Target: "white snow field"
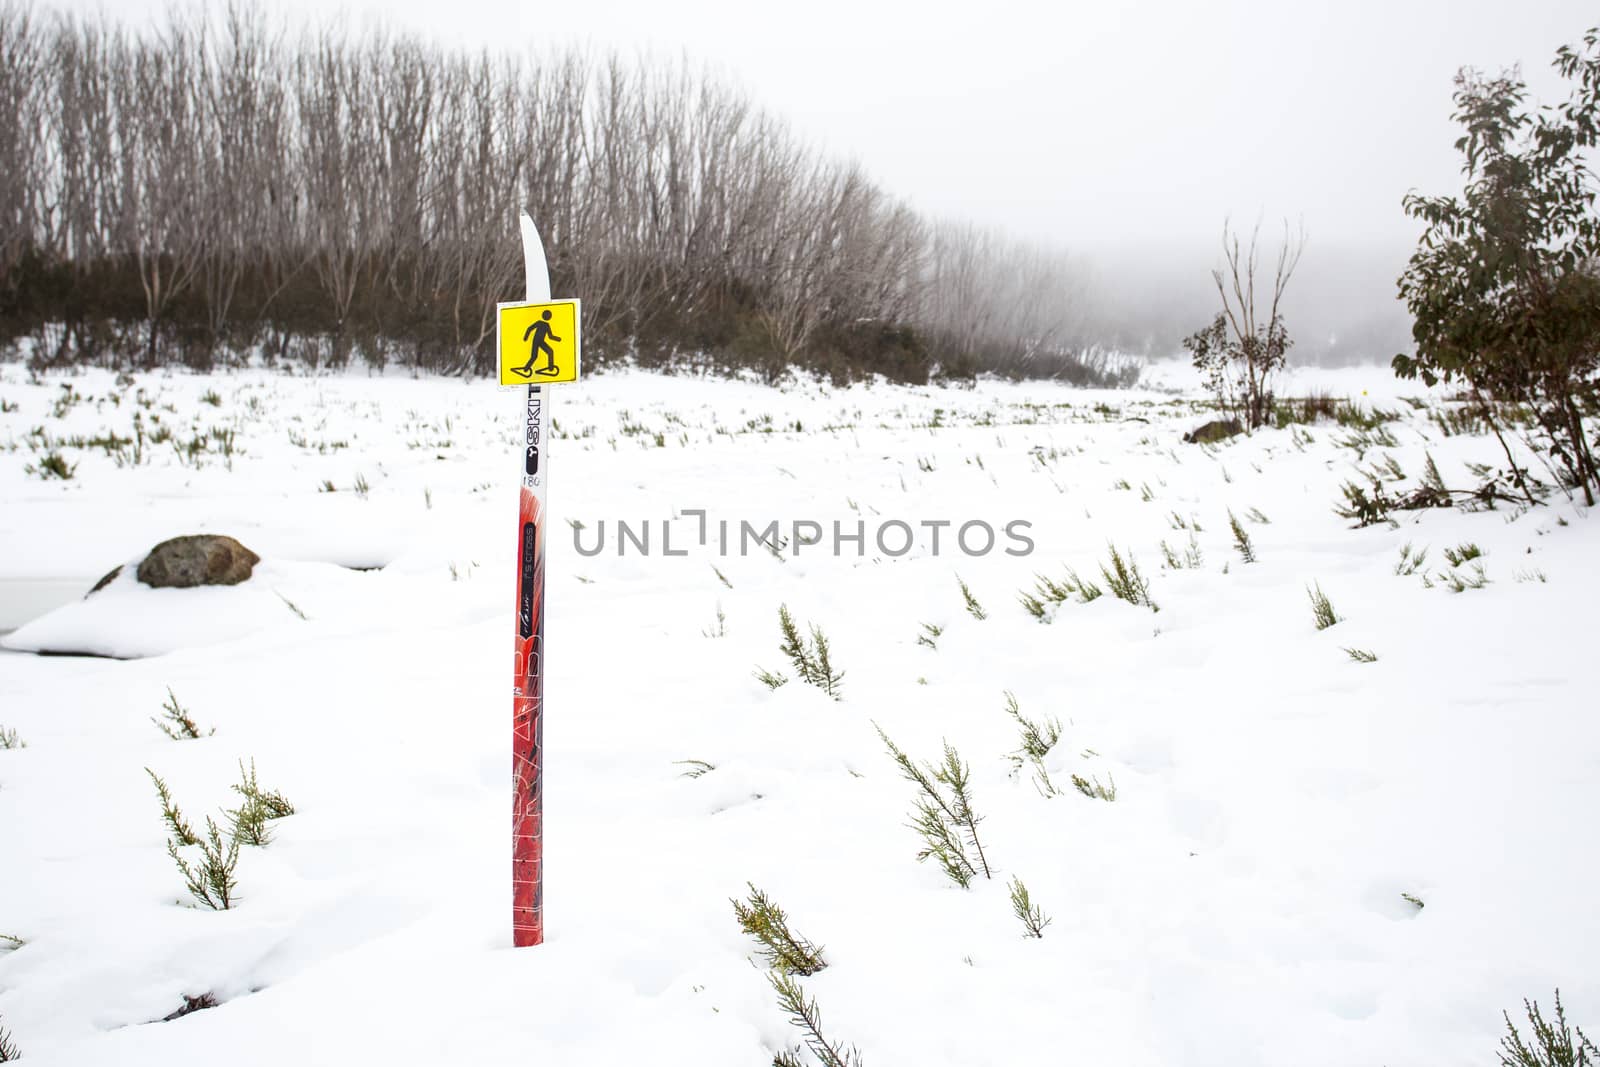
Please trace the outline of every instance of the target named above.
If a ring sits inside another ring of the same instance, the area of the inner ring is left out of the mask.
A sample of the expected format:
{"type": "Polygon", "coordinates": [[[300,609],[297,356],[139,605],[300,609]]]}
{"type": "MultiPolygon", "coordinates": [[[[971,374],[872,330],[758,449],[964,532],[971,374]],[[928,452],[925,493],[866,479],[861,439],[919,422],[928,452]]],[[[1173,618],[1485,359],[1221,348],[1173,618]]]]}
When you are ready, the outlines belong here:
{"type": "Polygon", "coordinates": [[[1571,1020],[1600,1031],[1594,813],[1600,806],[1600,718],[1594,697],[1595,518],[1560,495],[1536,509],[1414,511],[1362,530],[1334,514],[1341,483],[1390,456],[1413,485],[1430,453],[1450,486],[1476,485],[1466,463],[1505,464],[1493,436],[1444,433],[1445,398],[1375,368],[1291,376],[1279,393],[1322,389],[1400,414],[1375,431],[1324,422],[1197,447],[1180,436],[1209,417],[1184,373],[1173,390],[1081,391],[1048,384],[981,383],[974,389],[754,384],[630,372],[598,375],[557,395],[552,453],[545,745],[546,945],[509,947],[510,688],[519,398],[488,383],[385,375],[31,374],[0,364],[0,611],[13,628],[0,653],[0,724],[26,746],[0,749],[0,935],[0,1012],[28,1065],[364,1064],[759,1067],[799,1043],[729,902],[760,886],[830,963],[800,984],[821,1008],[823,1032],[869,1067],[957,1065],[1441,1065],[1493,1063],[1504,1011],[1560,990],[1571,1020]],[[150,767],[197,828],[240,799],[228,787],[248,762],[296,807],[265,848],[243,848],[233,909],[195,907],[171,858],[150,767]],[[992,876],[963,890],[918,855],[913,786],[900,776],[873,724],[918,760],[960,751],[992,876]],[[230,533],[263,556],[250,582],[224,589],[147,590],[125,574],[102,594],[46,612],[166,537],[230,533]],[[1051,606],[1040,622],[1018,603],[1036,577],[1102,579],[1112,544],[1137,563],[1159,612],[1111,596],[1051,606]],[[778,606],[827,636],[843,699],[797,680],[769,691],[755,670],[794,671],[779,650],[778,606]],[[1032,720],[1063,725],[1044,763],[1055,797],[1006,760],[1021,742],[1005,694],[1032,720]],[[170,741],[153,723],[170,691],[206,734],[170,741]],[[738,526],[777,520],[790,547],[739,554],[738,526]],[[1030,939],[1007,899],[1016,876],[1052,922],[1030,939]],[[997,530],[993,552],[966,555],[955,530],[977,519],[997,530]],[[650,554],[617,545],[616,521],[649,528],[650,554]],[[832,545],[833,522],[867,524],[865,549],[832,545]],[[1342,621],[1317,629],[1307,588],[1320,586],[1342,621]],[[822,523],[825,544],[794,549],[793,522],[822,523]],[[1032,554],[1006,555],[1011,521],[1027,521],[1032,554]],[[1230,509],[1254,543],[1254,563],[1235,550],[1230,509]],[[1396,574],[1405,544],[1428,554],[1415,574],[1396,574]],[[220,1006],[158,1022],[207,992],[220,1006]],[[34,657],[37,647],[132,658],[34,657]],[[54,450],[72,478],[36,473],[54,450]],[[988,615],[967,613],[957,575],[988,615]]]}

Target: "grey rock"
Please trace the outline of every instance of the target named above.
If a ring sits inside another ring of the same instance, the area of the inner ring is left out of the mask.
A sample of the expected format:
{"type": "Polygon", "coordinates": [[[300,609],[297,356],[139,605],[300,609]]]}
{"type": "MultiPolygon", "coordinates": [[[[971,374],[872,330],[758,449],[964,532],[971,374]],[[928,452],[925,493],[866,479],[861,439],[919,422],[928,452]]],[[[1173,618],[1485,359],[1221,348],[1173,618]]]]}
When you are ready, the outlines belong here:
{"type": "Polygon", "coordinates": [[[1220,441],[1243,432],[1241,424],[1235,419],[1211,420],[1183,437],[1184,442],[1205,444],[1220,441]]]}
{"type": "MultiPolygon", "coordinates": [[[[187,588],[205,585],[235,585],[248,579],[260,557],[232,537],[220,535],[188,535],[167,540],[156,546],[137,567],[136,577],[142,583],[153,588],[187,588]]],[[[114,573],[101,580],[103,584],[115,577],[114,573]]]]}

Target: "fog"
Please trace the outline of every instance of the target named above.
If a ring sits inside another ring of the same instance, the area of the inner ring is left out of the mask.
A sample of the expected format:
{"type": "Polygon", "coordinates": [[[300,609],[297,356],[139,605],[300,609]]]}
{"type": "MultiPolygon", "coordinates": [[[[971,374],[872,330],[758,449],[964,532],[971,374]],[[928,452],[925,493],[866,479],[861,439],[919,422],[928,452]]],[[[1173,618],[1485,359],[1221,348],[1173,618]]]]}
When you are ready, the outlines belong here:
{"type": "MultiPolygon", "coordinates": [[[[1210,270],[1220,262],[1220,231],[1226,217],[1274,242],[1287,218],[1310,238],[1287,312],[1300,358],[1386,359],[1408,340],[1407,322],[1394,285],[1417,231],[1399,208],[1406,191],[1449,192],[1460,186],[1450,99],[1453,73],[1464,64],[1492,70],[1520,63],[1536,99],[1554,99],[1562,87],[1548,67],[1555,49],[1600,20],[1592,3],[1558,0],[1512,5],[1498,1],[1253,3],[1156,0],[1110,5],[1048,5],[1018,2],[887,4],[821,0],[805,5],[755,5],[743,0],[591,0],[569,5],[502,0],[349,4],[337,16],[355,30],[378,25],[473,49],[538,51],[575,43],[705,63],[830,152],[859,161],[885,187],[932,216],[969,220],[1070,250],[1093,271],[1091,321],[1122,323],[1120,339],[1167,351],[1210,316],[1210,270]]],[[[68,9],[107,12],[133,25],[157,23],[169,6],[165,0],[126,0],[110,5],[67,0],[68,9]]],[[[312,0],[282,0],[268,6],[290,29],[325,22],[330,8],[312,0]]]]}

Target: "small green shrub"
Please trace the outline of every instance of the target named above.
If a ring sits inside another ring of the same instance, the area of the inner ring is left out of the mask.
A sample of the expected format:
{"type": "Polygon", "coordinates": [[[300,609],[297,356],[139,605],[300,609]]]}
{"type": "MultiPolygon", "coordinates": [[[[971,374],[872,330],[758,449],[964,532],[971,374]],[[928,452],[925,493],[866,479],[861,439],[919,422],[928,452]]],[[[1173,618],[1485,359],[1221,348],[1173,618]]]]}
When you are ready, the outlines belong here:
{"type": "Polygon", "coordinates": [[[1098,780],[1097,776],[1091,776],[1087,779],[1077,774],[1071,776],[1072,785],[1083,795],[1092,799],[1098,799],[1109,802],[1114,801],[1117,795],[1117,789],[1113,778],[1108,772],[1108,784],[1102,785],[1098,780]]]}
{"type": "Polygon", "coordinates": [[[1028,890],[1018,877],[1014,876],[1008,889],[1013,911],[1025,927],[1025,936],[1042,939],[1042,930],[1053,921],[1044,914],[1039,906],[1032,903],[1028,890]]]}
{"type": "Polygon", "coordinates": [[[180,855],[178,839],[168,838],[168,853],[184,877],[188,891],[195,901],[214,910],[230,910],[236,901],[237,885],[235,871],[240,851],[240,840],[231,837],[224,845],[217,823],[208,816],[206,837],[195,842],[201,851],[201,862],[193,867],[180,855]]]}
{"type": "MultiPolygon", "coordinates": [[[[779,1007],[789,1016],[791,1024],[801,1031],[803,1043],[822,1067],[863,1067],[859,1051],[853,1047],[847,1048],[830,1041],[822,1034],[820,1012],[814,997],[808,999],[793,975],[773,971],[768,974],[769,982],[778,996],[779,1007]]],[[[783,1050],[774,1059],[774,1067],[803,1067],[803,1062],[793,1050],[783,1050]]]]}
{"type": "Polygon", "coordinates": [[[1556,1015],[1553,1023],[1545,1021],[1537,1002],[1523,1001],[1530,1028],[1531,1046],[1524,1038],[1507,1013],[1503,1013],[1508,1033],[1502,1037],[1498,1054],[1501,1067],[1595,1067],[1600,1064],[1600,1051],[1581,1029],[1568,1027],[1558,989],[1555,995],[1556,1015]]]}
{"type": "Polygon", "coordinates": [[[1131,552],[1125,559],[1115,546],[1110,545],[1111,558],[1108,565],[1101,565],[1101,573],[1111,593],[1118,598],[1135,605],[1147,606],[1154,612],[1159,611],[1159,607],[1149,596],[1147,580],[1141,575],[1131,552]]]}
{"type": "Polygon", "coordinates": [[[966,583],[958,575],[957,579],[966,609],[971,616],[980,621],[987,619],[987,614],[975,597],[966,583]]]}
{"type": "Polygon", "coordinates": [[[757,941],[760,953],[772,970],[778,973],[811,976],[828,966],[822,948],[790,929],[785,911],[753,884],[747,883],[750,892],[746,901],[731,900],[735,916],[742,931],[757,941]]]}
{"type": "Polygon", "coordinates": [[[163,704],[163,714],[160,718],[152,717],[151,721],[167,736],[173,740],[197,739],[203,736],[201,729],[187,710],[181,707],[169,686],[168,691],[168,701],[163,704]]]}
{"type": "MultiPolygon", "coordinates": [[[[845,673],[832,669],[829,644],[820,626],[810,624],[810,640],[804,639],[785,605],[780,605],[779,613],[780,633],[783,639],[779,650],[789,658],[799,678],[804,682],[819,688],[836,700],[842,699],[842,679],[845,673]]],[[[772,688],[776,688],[763,675],[767,673],[759,668],[757,677],[772,688]]]]}
{"type": "Polygon", "coordinates": [[[1230,526],[1234,536],[1234,544],[1244,563],[1253,563],[1257,559],[1252,541],[1243,525],[1230,509],[1228,513],[1230,526]]]}
{"type": "Polygon", "coordinates": [[[944,746],[944,760],[939,766],[914,762],[890,740],[882,728],[874,725],[905,779],[918,787],[912,826],[925,842],[917,856],[918,862],[934,858],[948,878],[967,889],[980,871],[986,879],[992,877],[977,831],[981,819],[972,808],[968,766],[962,763],[956,750],[946,742],[944,746]]]}
{"type": "Polygon", "coordinates": [[[1342,620],[1336,613],[1329,599],[1318,584],[1313,587],[1308,587],[1307,591],[1311,602],[1316,628],[1320,631],[1331,627],[1342,620]]]}
{"type": "Polygon", "coordinates": [[[1031,765],[1034,769],[1034,784],[1041,794],[1047,797],[1058,795],[1059,791],[1051,781],[1042,760],[1060,740],[1063,725],[1054,717],[1037,723],[1023,715],[1013,693],[1006,691],[1006,713],[1018,724],[1020,731],[1020,747],[1006,756],[1012,767],[1011,775],[1015,778],[1024,766],[1031,765]]]}
{"type": "Polygon", "coordinates": [[[233,838],[240,843],[256,847],[264,847],[271,842],[271,829],[267,823],[295,814],[294,806],[279,792],[263,790],[257,783],[255,763],[253,759],[247,772],[241,760],[239,764],[241,781],[229,787],[243,799],[238,807],[225,812],[231,828],[233,838]]]}

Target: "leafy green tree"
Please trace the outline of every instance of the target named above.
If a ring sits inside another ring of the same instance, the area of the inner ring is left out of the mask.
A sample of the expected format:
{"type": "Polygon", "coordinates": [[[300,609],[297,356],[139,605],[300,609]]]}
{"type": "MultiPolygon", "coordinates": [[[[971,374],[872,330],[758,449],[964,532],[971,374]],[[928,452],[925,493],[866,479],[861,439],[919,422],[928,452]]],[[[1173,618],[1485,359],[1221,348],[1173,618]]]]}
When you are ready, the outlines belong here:
{"type": "MultiPolygon", "coordinates": [[[[1392,363],[1398,377],[1466,384],[1491,418],[1493,402],[1526,404],[1533,411],[1538,433],[1534,446],[1547,454],[1569,488],[1580,489],[1592,507],[1600,475],[1583,422],[1600,398],[1600,222],[1595,212],[1596,186],[1585,155],[1600,142],[1600,29],[1589,30],[1580,49],[1566,45],[1556,52],[1555,69],[1575,84],[1566,102],[1529,111],[1525,81],[1515,69],[1490,77],[1467,67],[1456,74],[1453,117],[1465,130],[1455,146],[1464,156],[1465,185],[1461,197],[1405,196],[1404,210],[1427,225],[1398,287],[1414,318],[1415,355],[1397,355],[1392,363]]],[[[1511,460],[1513,475],[1531,502],[1525,475],[1511,460]]]]}

